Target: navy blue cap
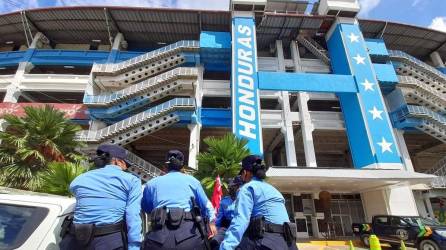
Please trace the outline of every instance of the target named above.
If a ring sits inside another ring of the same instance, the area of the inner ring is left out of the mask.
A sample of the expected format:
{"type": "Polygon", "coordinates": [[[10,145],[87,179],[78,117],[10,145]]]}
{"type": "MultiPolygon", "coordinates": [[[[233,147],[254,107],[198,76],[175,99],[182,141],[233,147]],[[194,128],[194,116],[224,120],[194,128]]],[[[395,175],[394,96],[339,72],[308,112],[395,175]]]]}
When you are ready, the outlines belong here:
{"type": "Polygon", "coordinates": [[[255,155],[250,155],[246,157],[242,160],[242,170],[252,171],[255,164],[262,164],[262,160],[261,156],[255,155]]]}
{"type": "Polygon", "coordinates": [[[242,181],[241,176],[238,175],[233,178],[231,179],[230,180],[228,184],[230,186],[241,186],[243,183],[243,179],[242,181]]]}
{"type": "Polygon", "coordinates": [[[173,157],[179,161],[182,162],[184,162],[184,154],[180,151],[175,149],[173,150],[169,150],[167,154],[166,161],[166,163],[170,163],[171,156],[172,157],[173,157]]]}
{"type": "Polygon", "coordinates": [[[108,153],[111,158],[116,158],[127,162],[127,150],[117,145],[105,144],[101,145],[97,148],[97,154],[99,155],[104,153],[108,153]]]}

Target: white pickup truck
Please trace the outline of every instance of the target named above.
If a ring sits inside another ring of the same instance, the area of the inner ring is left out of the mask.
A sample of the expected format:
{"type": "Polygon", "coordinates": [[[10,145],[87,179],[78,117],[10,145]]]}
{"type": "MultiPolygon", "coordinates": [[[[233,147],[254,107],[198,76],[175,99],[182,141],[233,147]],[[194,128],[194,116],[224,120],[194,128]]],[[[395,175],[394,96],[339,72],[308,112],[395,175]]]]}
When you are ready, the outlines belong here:
{"type": "Polygon", "coordinates": [[[61,225],[67,215],[73,211],[75,203],[75,199],[66,197],[39,193],[30,192],[0,187],[0,249],[5,250],[19,249],[22,250],[54,250],[59,249],[58,244],[60,240],[60,235],[61,225]]]}

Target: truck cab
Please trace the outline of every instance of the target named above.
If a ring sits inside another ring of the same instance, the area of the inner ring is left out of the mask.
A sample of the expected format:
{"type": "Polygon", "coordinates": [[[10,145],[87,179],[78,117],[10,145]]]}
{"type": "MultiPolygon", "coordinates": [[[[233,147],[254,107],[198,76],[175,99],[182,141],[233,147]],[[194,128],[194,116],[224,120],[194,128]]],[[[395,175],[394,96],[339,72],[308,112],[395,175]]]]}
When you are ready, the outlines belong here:
{"type": "Polygon", "coordinates": [[[75,199],[66,197],[25,191],[6,188],[0,188],[0,249],[5,250],[15,249],[24,250],[34,249],[39,250],[48,250],[59,249],[60,233],[62,223],[67,216],[73,212],[75,204],[75,199]]]}
{"type": "Polygon", "coordinates": [[[353,231],[355,234],[359,234],[364,245],[369,246],[369,239],[370,235],[374,234],[379,238],[380,242],[389,244],[397,250],[402,240],[408,246],[415,247],[420,250],[446,250],[446,226],[443,226],[432,220],[415,216],[376,215],[374,215],[371,224],[353,224],[353,231]]]}

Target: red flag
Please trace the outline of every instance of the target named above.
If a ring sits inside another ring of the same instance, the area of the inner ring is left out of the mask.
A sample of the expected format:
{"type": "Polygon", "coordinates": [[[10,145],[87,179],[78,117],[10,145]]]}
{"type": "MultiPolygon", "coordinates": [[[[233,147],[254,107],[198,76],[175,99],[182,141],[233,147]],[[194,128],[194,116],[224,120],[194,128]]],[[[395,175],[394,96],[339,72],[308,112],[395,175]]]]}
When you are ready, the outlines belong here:
{"type": "Polygon", "coordinates": [[[220,178],[221,177],[217,176],[216,179],[214,186],[213,194],[211,200],[211,202],[213,206],[217,213],[220,203],[221,199],[223,194],[222,189],[220,178]]]}

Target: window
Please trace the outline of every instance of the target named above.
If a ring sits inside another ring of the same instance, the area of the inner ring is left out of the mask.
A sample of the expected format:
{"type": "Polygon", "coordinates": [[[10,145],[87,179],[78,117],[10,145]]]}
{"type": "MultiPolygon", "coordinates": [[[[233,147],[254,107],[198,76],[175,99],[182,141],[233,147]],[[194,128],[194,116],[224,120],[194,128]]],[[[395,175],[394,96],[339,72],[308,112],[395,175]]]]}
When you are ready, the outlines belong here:
{"type": "Polygon", "coordinates": [[[394,226],[408,226],[408,223],[400,218],[396,217],[392,217],[391,220],[391,225],[394,226]]]}
{"type": "Polygon", "coordinates": [[[377,217],[375,220],[376,224],[383,225],[388,225],[388,217],[377,217]]]}
{"type": "Polygon", "coordinates": [[[42,208],[12,205],[0,204],[0,249],[4,250],[15,249],[21,246],[41,223],[48,213],[50,211],[46,208],[42,208]]]}

